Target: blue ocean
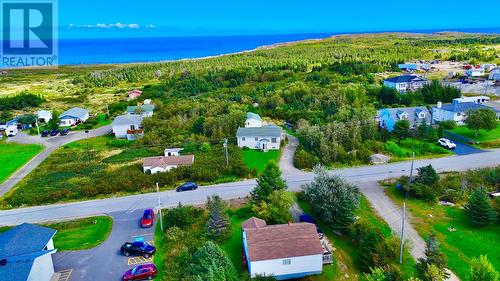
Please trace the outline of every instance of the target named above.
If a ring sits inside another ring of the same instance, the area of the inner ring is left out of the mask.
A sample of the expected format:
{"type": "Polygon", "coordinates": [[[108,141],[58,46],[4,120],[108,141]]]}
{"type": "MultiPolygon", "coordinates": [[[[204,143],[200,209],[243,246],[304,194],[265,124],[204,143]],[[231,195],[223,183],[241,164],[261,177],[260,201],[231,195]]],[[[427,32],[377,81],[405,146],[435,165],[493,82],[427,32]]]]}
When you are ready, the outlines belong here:
{"type": "MultiPolygon", "coordinates": [[[[251,50],[262,46],[308,39],[318,39],[345,33],[310,33],[306,34],[251,35],[233,36],[179,37],[133,38],[93,39],[59,39],[59,65],[98,64],[142,62],[152,62],[205,57],[251,50]]],[[[453,31],[488,33],[500,34],[500,28],[487,28],[483,29],[458,29],[453,31]]],[[[407,32],[424,33],[434,33],[442,30],[416,30],[407,32]]]]}

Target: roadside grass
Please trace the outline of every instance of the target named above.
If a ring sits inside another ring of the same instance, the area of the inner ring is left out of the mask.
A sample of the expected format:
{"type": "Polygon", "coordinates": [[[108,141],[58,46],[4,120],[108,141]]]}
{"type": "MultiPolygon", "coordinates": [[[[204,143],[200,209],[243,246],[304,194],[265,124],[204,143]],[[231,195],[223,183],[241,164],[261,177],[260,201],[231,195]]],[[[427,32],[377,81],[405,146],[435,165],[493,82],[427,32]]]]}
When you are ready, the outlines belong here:
{"type": "Polygon", "coordinates": [[[246,220],[252,217],[252,212],[250,207],[246,206],[241,208],[229,210],[229,214],[231,223],[231,232],[229,238],[220,244],[221,248],[227,253],[233,264],[238,273],[242,273],[243,269],[242,260],[242,229],[241,224],[246,220]]]}
{"type": "Polygon", "coordinates": [[[54,246],[60,251],[81,250],[93,248],[105,241],[111,232],[113,224],[112,218],[107,216],[99,216],[97,217],[92,217],[50,224],[45,224],[45,226],[56,229],[58,231],[54,238],[54,246]]]}
{"type": "MultiPolygon", "coordinates": [[[[436,234],[441,244],[441,249],[448,259],[448,267],[463,281],[469,272],[470,263],[472,258],[482,255],[486,255],[498,272],[500,269],[500,245],[498,242],[500,238],[500,224],[495,224],[483,227],[479,227],[471,224],[466,212],[461,208],[428,203],[417,199],[410,198],[407,202],[407,208],[412,215],[412,224],[419,233],[421,237],[426,238],[432,233],[436,234]],[[452,233],[448,230],[451,226],[457,230],[452,233]]],[[[386,194],[397,204],[401,206],[404,200],[404,195],[392,185],[385,189],[386,194]]]]}
{"type": "MultiPolygon", "coordinates": [[[[66,251],[83,250],[93,248],[104,242],[108,237],[111,232],[113,224],[112,218],[107,216],[95,216],[97,217],[92,217],[48,224],[39,224],[41,225],[58,230],[53,239],[54,241],[54,247],[59,251],[66,251]]],[[[0,227],[0,233],[4,232],[12,228],[11,226],[0,227]]]]}
{"type": "Polygon", "coordinates": [[[389,149],[388,153],[392,156],[390,162],[402,161],[406,160],[411,159],[413,150],[416,158],[432,158],[448,156],[454,153],[437,145],[436,143],[427,141],[421,141],[414,138],[413,142],[411,138],[405,138],[398,144],[396,139],[389,140],[393,142],[398,146],[393,150],[389,149]]]}
{"type": "MultiPolygon", "coordinates": [[[[326,267],[322,275],[310,277],[304,280],[316,281],[331,280],[358,280],[359,276],[362,275],[358,266],[358,261],[360,257],[360,253],[357,248],[347,235],[340,236],[334,233],[329,225],[325,222],[318,218],[309,204],[299,199],[296,201],[304,212],[314,217],[314,218],[329,240],[336,249],[334,252],[334,260],[338,263],[333,265],[331,269],[326,267]],[[346,273],[349,277],[344,277],[346,273]]],[[[389,238],[393,236],[392,231],[386,222],[377,215],[366,198],[361,196],[360,206],[356,213],[359,218],[364,220],[370,225],[381,230],[385,237],[389,238]]],[[[416,269],[414,260],[407,249],[404,250],[404,264],[394,263],[401,270],[403,277],[408,278],[416,275],[416,269]]]]}
{"type": "Polygon", "coordinates": [[[497,127],[494,129],[489,131],[483,130],[479,130],[478,136],[476,138],[475,131],[468,129],[467,126],[457,126],[456,128],[449,130],[453,133],[457,134],[470,139],[474,140],[478,142],[484,142],[493,141],[499,139],[500,139],[500,122],[498,122],[497,127]]]}
{"type": "Polygon", "coordinates": [[[155,255],[153,257],[153,261],[157,269],[158,274],[157,276],[157,280],[163,280],[164,273],[165,267],[166,243],[164,239],[165,233],[162,232],[160,226],[159,221],[156,225],[154,235],[154,245],[156,249],[155,255]]]}
{"type": "Polygon", "coordinates": [[[248,150],[243,150],[243,160],[247,167],[251,169],[256,169],[258,173],[262,172],[269,161],[273,160],[278,161],[280,154],[280,150],[270,150],[265,152],[258,150],[246,149],[248,150]]]}
{"type": "Polygon", "coordinates": [[[2,163],[0,166],[0,183],[4,182],[10,175],[16,171],[42,150],[42,147],[39,145],[25,145],[10,143],[0,142],[0,163],[2,163]]]}

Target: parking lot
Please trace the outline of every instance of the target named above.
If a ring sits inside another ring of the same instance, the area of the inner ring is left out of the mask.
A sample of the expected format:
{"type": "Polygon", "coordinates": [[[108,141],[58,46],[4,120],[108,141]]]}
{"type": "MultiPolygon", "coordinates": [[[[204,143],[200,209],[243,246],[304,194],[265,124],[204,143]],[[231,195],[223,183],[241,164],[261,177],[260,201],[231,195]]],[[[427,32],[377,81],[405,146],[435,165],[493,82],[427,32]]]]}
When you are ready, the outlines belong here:
{"type": "Polygon", "coordinates": [[[92,249],[79,251],[59,252],[54,255],[54,263],[56,271],[72,270],[68,280],[67,281],[109,280],[121,280],[123,273],[128,269],[140,264],[152,262],[152,258],[136,257],[131,256],[126,258],[120,251],[121,245],[125,242],[130,242],[137,238],[142,238],[146,241],[152,243],[154,239],[154,227],[144,229],[139,227],[139,220],[143,213],[143,209],[139,209],[108,214],[113,218],[113,228],[111,233],[107,240],[100,245],[92,249]]]}

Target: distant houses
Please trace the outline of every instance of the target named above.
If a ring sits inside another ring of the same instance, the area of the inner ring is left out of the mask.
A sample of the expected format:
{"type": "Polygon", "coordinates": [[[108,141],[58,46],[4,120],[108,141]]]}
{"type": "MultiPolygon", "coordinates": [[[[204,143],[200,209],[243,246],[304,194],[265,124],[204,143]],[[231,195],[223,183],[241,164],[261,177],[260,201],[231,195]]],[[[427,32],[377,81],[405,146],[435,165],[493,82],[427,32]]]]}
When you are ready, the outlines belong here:
{"type": "Polygon", "coordinates": [[[485,103],[490,101],[490,98],[487,96],[464,96],[462,97],[453,99],[452,103],[471,102],[477,103],[478,104],[485,103]]]}
{"type": "Polygon", "coordinates": [[[259,115],[254,113],[247,113],[247,118],[245,122],[245,127],[238,128],[236,136],[237,138],[237,145],[242,148],[247,147],[251,149],[259,149],[264,151],[281,149],[280,148],[282,137],[282,129],[275,125],[265,125],[259,115]]]}
{"type": "Polygon", "coordinates": [[[431,115],[429,111],[426,107],[406,107],[402,108],[387,108],[378,110],[376,118],[378,122],[380,127],[384,128],[391,132],[394,130],[394,126],[397,121],[402,120],[408,120],[410,124],[410,128],[414,128],[418,127],[421,123],[431,124],[431,115]]]}
{"type": "Polygon", "coordinates": [[[143,104],[145,105],[132,106],[128,106],[126,111],[128,115],[140,115],[143,117],[152,117],[154,112],[154,108],[155,108],[154,104],[143,104]]]}
{"type": "Polygon", "coordinates": [[[148,157],[143,159],[143,172],[153,174],[162,172],[166,172],[181,166],[191,166],[194,162],[194,155],[182,155],[178,156],[160,156],[148,157]]]}
{"type": "Polygon", "coordinates": [[[493,69],[489,72],[489,76],[488,79],[491,80],[496,81],[500,81],[500,67],[498,67],[493,69]]]}
{"type": "Polygon", "coordinates": [[[54,275],[54,268],[52,255],[58,251],[54,247],[53,238],[57,231],[53,229],[36,225],[24,223],[8,230],[0,234],[0,279],[12,281],[51,281],[54,275]]]}
{"type": "Polygon", "coordinates": [[[466,76],[471,77],[481,77],[485,75],[485,70],[482,68],[470,68],[472,69],[468,69],[465,73],[466,76]]]}
{"type": "Polygon", "coordinates": [[[142,125],[143,117],[140,115],[121,115],[116,117],[111,124],[112,130],[116,138],[125,138],[129,140],[134,140],[139,137],[144,135],[144,131],[142,125]]]}
{"type": "Polygon", "coordinates": [[[84,122],[88,120],[89,116],[89,111],[85,109],[77,107],[74,107],[64,112],[60,115],[59,116],[60,122],[60,126],[73,126],[84,122]]]}
{"type": "Polygon", "coordinates": [[[184,149],[182,148],[166,148],[164,151],[164,156],[168,157],[169,156],[179,156],[181,151],[184,149]]]}
{"type": "Polygon", "coordinates": [[[36,112],[36,115],[39,122],[47,122],[51,120],[52,118],[52,113],[50,111],[46,110],[40,110],[36,112]]]}
{"type": "Polygon", "coordinates": [[[383,84],[387,87],[395,89],[399,92],[405,93],[403,92],[413,91],[417,90],[421,88],[425,85],[429,83],[429,82],[426,78],[416,75],[403,75],[401,76],[393,77],[385,79],[383,84]]]}
{"type": "Polygon", "coordinates": [[[142,91],[134,89],[134,90],[129,91],[128,93],[128,97],[131,101],[131,99],[135,99],[141,96],[142,95],[142,91]]]}
{"type": "Polygon", "coordinates": [[[497,118],[500,118],[500,110],[496,109],[492,107],[477,103],[473,102],[463,102],[444,104],[440,102],[433,108],[433,119],[438,122],[451,120],[456,122],[458,124],[463,124],[468,111],[482,109],[489,109],[495,111],[497,115],[497,118]]]}
{"type": "Polygon", "coordinates": [[[281,280],[299,278],[316,274],[321,274],[323,265],[323,255],[326,251],[317,234],[316,226],[311,223],[293,223],[277,225],[267,225],[265,221],[257,218],[252,218],[242,223],[243,249],[243,254],[251,277],[262,275],[268,276],[273,275],[276,279],[281,280]]]}

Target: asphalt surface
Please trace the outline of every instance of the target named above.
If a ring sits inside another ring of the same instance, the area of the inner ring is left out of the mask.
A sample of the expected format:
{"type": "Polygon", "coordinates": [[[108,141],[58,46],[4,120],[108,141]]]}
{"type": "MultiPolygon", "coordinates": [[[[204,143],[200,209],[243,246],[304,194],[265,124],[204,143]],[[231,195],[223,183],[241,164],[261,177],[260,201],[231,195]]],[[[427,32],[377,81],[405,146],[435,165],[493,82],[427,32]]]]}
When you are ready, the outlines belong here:
{"type": "Polygon", "coordinates": [[[466,155],[470,154],[481,153],[485,152],[485,150],[482,150],[473,146],[456,141],[453,142],[456,144],[456,148],[452,150],[455,154],[460,155],[466,155]]]}
{"type": "Polygon", "coordinates": [[[72,273],[68,281],[109,280],[120,280],[124,272],[129,269],[140,263],[144,263],[146,260],[142,258],[126,257],[120,253],[120,246],[125,242],[131,242],[137,237],[143,237],[145,241],[154,241],[154,228],[140,228],[139,224],[139,220],[143,212],[142,208],[125,212],[116,212],[108,214],[113,218],[113,228],[108,239],[97,247],[87,250],[77,251],[57,252],[53,257],[55,269],[57,271],[72,269],[72,273]],[[134,264],[129,265],[129,259],[134,264]]]}
{"type": "Polygon", "coordinates": [[[39,165],[53,152],[58,148],[68,143],[84,139],[88,137],[89,138],[105,135],[112,129],[109,125],[92,130],[89,130],[88,134],[83,131],[70,132],[67,136],[62,136],[58,135],[53,137],[40,138],[37,136],[32,136],[22,132],[18,133],[16,136],[7,138],[7,142],[12,142],[24,144],[40,144],[44,146],[44,149],[19,169],[0,185],[0,197],[4,195],[39,165]]]}

